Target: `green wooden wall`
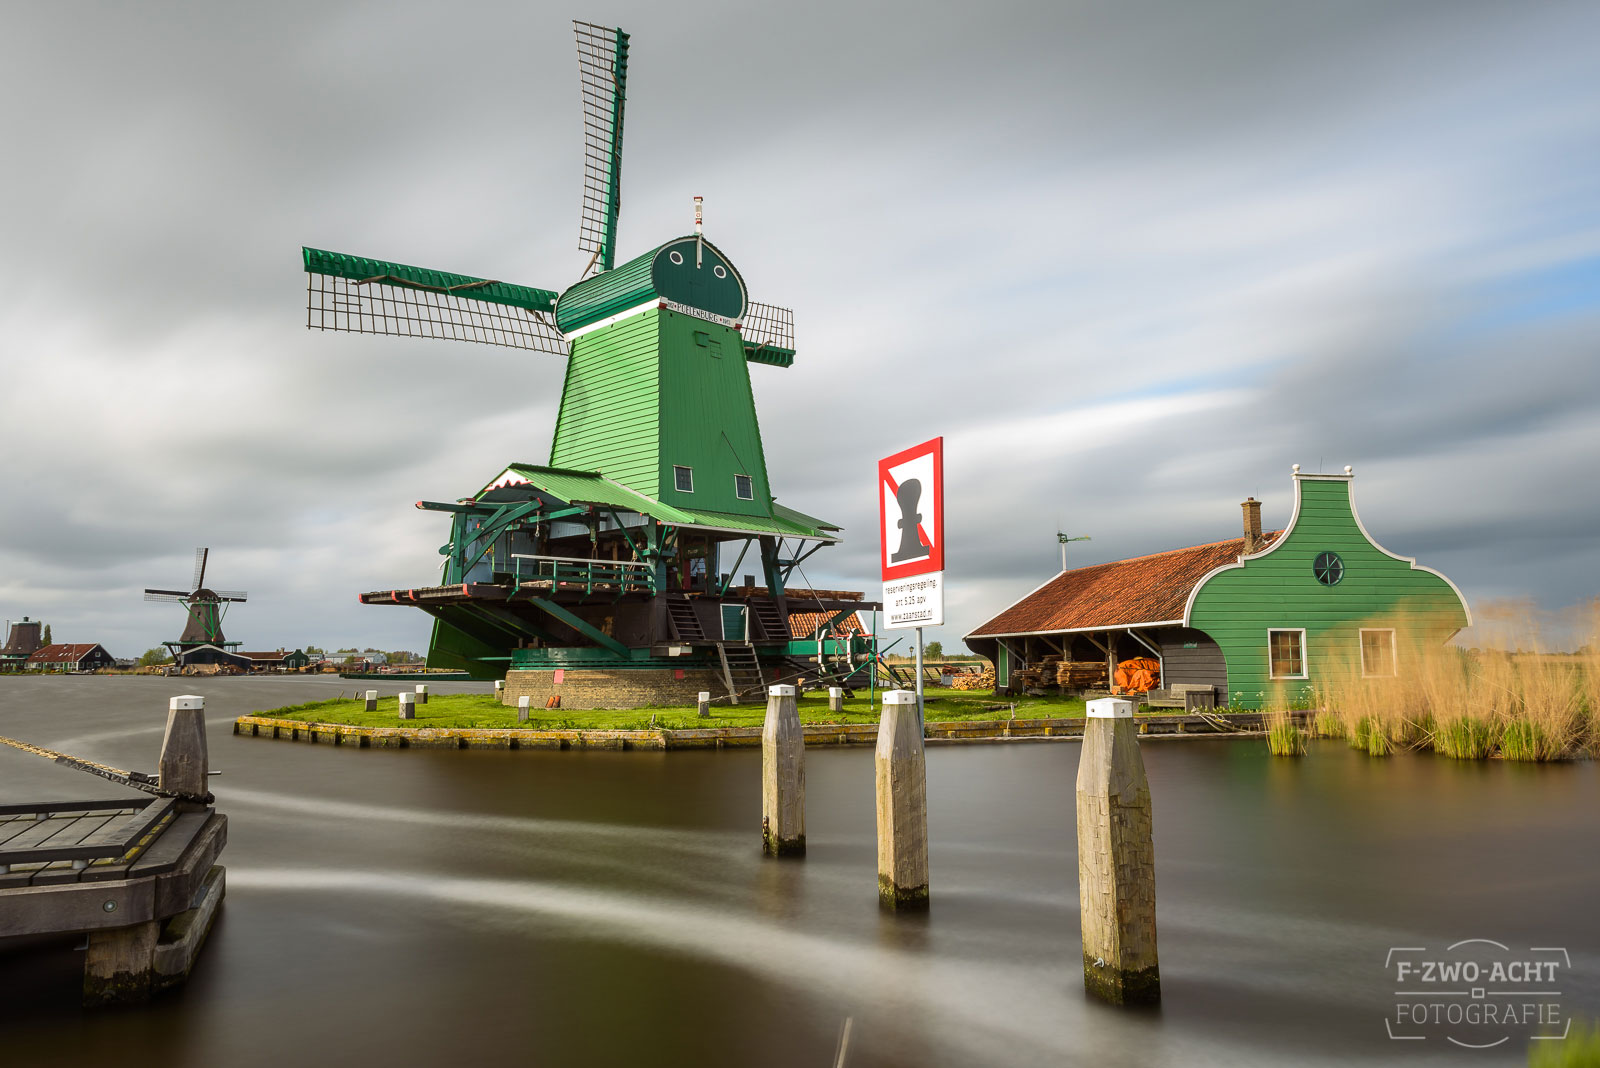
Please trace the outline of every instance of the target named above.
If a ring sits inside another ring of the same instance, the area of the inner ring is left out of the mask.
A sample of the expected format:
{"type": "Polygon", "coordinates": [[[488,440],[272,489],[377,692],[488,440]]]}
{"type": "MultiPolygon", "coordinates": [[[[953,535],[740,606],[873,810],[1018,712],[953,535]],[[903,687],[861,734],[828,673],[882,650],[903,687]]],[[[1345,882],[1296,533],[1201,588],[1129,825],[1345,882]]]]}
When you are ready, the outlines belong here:
{"type": "Polygon", "coordinates": [[[1200,585],[1191,605],[1188,624],[1209,634],[1221,648],[1226,659],[1231,702],[1255,708],[1278,686],[1292,695],[1346,665],[1359,665],[1359,630],[1364,626],[1395,627],[1397,653],[1404,659],[1407,648],[1441,643],[1469,623],[1466,609],[1459,595],[1445,579],[1385,552],[1364,534],[1355,514],[1348,477],[1296,476],[1298,511],[1290,528],[1268,552],[1237,567],[1214,574],[1200,585]],[[1269,628],[1306,628],[1304,651],[1308,680],[1269,679],[1268,633],[1269,628]],[[1324,551],[1337,552],[1344,564],[1343,578],[1331,587],[1317,581],[1312,562],[1324,551]]]}
{"type": "Polygon", "coordinates": [[[659,311],[651,310],[573,340],[551,452],[551,466],[601,472],[635,490],[658,499],[660,468],[657,452],[661,403],[658,332],[659,311]]]}
{"type": "Polygon", "coordinates": [[[678,507],[764,517],[771,515],[769,487],[749,371],[740,336],[734,329],[666,310],[660,314],[661,378],[661,464],[659,501],[678,507]],[[674,488],[673,465],[692,467],[695,491],[681,494],[674,488]],[[750,475],[753,485],[752,500],[736,498],[734,475],[750,475]]]}
{"type": "Polygon", "coordinates": [[[771,515],[769,487],[749,371],[738,332],[728,327],[672,311],[652,309],[574,339],[551,454],[550,466],[596,471],[662,502],[683,508],[765,517],[771,515]],[[674,487],[673,466],[686,465],[693,470],[694,492],[681,494],[674,487]],[[740,501],[735,492],[735,474],[752,477],[752,499],[740,501]]]}

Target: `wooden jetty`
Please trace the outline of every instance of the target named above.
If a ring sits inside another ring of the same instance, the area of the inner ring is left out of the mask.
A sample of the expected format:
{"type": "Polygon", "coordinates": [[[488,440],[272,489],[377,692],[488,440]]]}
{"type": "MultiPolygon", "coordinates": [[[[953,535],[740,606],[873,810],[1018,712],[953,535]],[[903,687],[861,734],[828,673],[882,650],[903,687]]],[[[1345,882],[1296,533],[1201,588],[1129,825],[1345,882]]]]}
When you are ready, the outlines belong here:
{"type": "Polygon", "coordinates": [[[138,1002],[185,980],[209,932],[225,892],[225,873],[216,861],[227,840],[227,817],[215,811],[204,786],[208,773],[201,697],[173,698],[157,778],[111,768],[4,738],[6,744],[141,790],[151,797],[0,804],[0,950],[12,939],[81,934],[87,941],[83,995],[86,1005],[138,1002]]]}

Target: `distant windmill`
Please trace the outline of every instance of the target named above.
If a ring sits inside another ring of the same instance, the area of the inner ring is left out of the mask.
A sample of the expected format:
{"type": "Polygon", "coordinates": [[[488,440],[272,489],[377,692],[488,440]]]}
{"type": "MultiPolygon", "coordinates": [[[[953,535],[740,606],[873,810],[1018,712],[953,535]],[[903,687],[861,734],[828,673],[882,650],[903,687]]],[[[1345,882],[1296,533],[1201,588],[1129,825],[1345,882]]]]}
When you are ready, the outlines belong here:
{"type": "Polygon", "coordinates": [[[206,644],[220,648],[235,647],[243,643],[225,641],[221,626],[226,604],[246,602],[247,594],[242,591],[213,590],[205,587],[204,582],[209,553],[209,548],[197,548],[191,591],[148,589],[144,591],[146,601],[183,603],[188,607],[188,619],[181,638],[163,643],[178,654],[206,644]]]}
{"type": "Polygon", "coordinates": [[[1090,536],[1070,536],[1063,532],[1058,531],[1056,536],[1060,545],[1062,568],[1063,572],[1067,570],[1066,549],[1067,545],[1072,542],[1093,540],[1090,536]]]}

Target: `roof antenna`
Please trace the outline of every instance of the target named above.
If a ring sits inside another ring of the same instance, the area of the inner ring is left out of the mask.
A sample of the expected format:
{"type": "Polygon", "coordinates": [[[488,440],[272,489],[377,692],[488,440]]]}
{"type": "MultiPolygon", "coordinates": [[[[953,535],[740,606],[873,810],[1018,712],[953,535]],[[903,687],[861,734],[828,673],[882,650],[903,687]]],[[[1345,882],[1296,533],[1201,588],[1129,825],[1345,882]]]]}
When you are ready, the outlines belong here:
{"type": "Polygon", "coordinates": [[[697,195],[693,197],[694,203],[696,246],[696,263],[697,269],[701,269],[703,262],[703,232],[702,228],[703,218],[703,196],[697,195]]]}

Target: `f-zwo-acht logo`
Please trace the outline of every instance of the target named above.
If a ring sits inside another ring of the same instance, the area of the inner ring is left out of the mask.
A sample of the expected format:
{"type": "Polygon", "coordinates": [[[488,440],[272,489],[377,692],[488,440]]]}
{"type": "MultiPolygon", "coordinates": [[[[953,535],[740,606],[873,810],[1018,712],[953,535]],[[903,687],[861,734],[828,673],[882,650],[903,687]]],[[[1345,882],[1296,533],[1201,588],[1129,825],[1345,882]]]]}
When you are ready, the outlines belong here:
{"type": "Polygon", "coordinates": [[[1562,947],[1513,948],[1491,939],[1471,938],[1438,949],[1424,946],[1390,947],[1384,964],[1393,982],[1393,1006],[1385,1022],[1390,1039],[1397,1041],[1438,1041],[1475,1049],[1491,1048],[1516,1039],[1535,1041],[1560,1041],[1569,1036],[1571,1021],[1562,1008],[1563,979],[1570,974],[1570,954],[1562,947]]]}

